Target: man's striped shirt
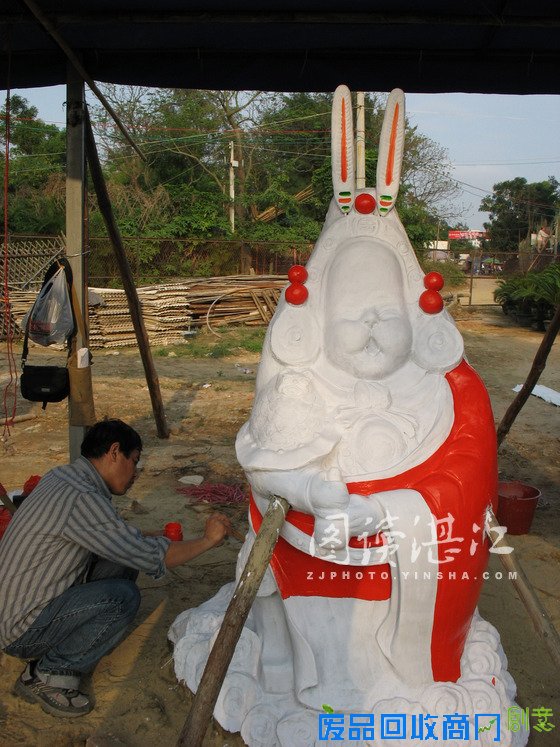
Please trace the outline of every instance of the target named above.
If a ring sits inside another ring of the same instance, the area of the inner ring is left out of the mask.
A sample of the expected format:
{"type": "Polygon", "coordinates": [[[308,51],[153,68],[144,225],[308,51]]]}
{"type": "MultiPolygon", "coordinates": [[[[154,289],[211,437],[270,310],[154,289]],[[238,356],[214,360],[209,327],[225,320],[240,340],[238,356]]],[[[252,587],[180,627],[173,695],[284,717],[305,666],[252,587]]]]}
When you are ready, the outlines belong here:
{"type": "Polygon", "coordinates": [[[48,603],[67,589],[84,578],[93,554],[127,567],[140,570],[158,579],[165,573],[164,557],[170,541],[163,537],[144,537],[140,530],[125,522],[117,513],[111,502],[111,493],[95,467],[85,457],[80,457],[70,465],[55,468],[45,475],[31,494],[16,511],[0,543],[0,649],[5,647],[20,637],[29,627],[48,603]]]}

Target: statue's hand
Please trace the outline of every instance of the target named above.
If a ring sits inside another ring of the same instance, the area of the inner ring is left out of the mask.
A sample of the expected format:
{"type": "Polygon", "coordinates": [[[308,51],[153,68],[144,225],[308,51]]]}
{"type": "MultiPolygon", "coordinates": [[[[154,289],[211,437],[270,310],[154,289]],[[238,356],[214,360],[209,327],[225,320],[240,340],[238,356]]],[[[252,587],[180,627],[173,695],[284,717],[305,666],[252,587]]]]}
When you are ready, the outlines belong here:
{"type": "Polygon", "coordinates": [[[297,470],[255,470],[248,474],[253,492],[261,497],[270,499],[274,494],[284,497],[294,509],[314,515],[343,510],[348,503],[349,495],[345,485],[341,480],[328,481],[323,471],[314,466],[310,466],[297,470]]]}
{"type": "Polygon", "coordinates": [[[323,517],[329,513],[334,513],[346,510],[350,497],[347,489],[345,483],[340,480],[326,480],[324,472],[316,472],[309,481],[306,489],[307,499],[314,515],[323,517]]]}
{"type": "Polygon", "coordinates": [[[349,515],[349,530],[350,536],[355,537],[364,534],[368,536],[378,533],[380,524],[382,523],[384,516],[384,511],[380,504],[375,500],[375,494],[368,496],[364,496],[351,493],[347,510],[349,515]]]}
{"type": "Polygon", "coordinates": [[[348,543],[351,537],[369,536],[377,533],[384,516],[384,511],[376,500],[374,495],[365,497],[357,494],[349,494],[346,506],[337,511],[330,509],[317,511],[315,518],[314,536],[316,555],[329,555],[342,563],[348,551],[348,543]]]}

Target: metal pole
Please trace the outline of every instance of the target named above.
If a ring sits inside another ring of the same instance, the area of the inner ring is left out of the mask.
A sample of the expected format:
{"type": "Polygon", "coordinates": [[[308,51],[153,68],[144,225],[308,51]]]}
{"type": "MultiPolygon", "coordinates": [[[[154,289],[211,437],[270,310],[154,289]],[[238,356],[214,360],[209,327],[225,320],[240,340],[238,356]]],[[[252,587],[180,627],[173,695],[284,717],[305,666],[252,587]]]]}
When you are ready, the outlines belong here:
{"type": "Polygon", "coordinates": [[[356,183],[357,189],[365,189],[365,99],[364,92],[357,92],[357,111],[356,134],[356,183]]]}
{"type": "MultiPolygon", "coordinates": [[[[83,250],[84,246],[85,156],[84,125],[85,101],[84,81],[72,64],[67,63],[67,100],[66,104],[67,150],[66,191],[66,252],[68,261],[72,270],[74,286],[77,294],[78,304],[87,328],[87,269],[83,250]]],[[[86,429],[82,426],[69,426],[69,456],[71,462],[80,455],[80,448],[86,429]]],[[[89,346],[78,329],[76,333],[76,349],[89,346]]],[[[72,400],[69,401],[69,412],[72,407],[72,400]]]]}

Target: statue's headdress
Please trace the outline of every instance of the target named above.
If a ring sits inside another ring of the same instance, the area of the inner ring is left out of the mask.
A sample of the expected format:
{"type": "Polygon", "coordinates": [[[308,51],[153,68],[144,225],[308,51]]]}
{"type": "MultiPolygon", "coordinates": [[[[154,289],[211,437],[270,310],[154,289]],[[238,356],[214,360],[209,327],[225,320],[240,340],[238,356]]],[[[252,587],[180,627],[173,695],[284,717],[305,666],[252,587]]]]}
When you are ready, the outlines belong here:
{"type": "MultiPolygon", "coordinates": [[[[339,86],[334,93],[332,116],[332,168],[333,196],[324,227],[306,267],[294,266],[289,273],[290,284],[280,301],[269,331],[270,348],[277,362],[289,366],[309,366],[319,357],[323,335],[324,312],[329,303],[326,291],[330,268],[336,258],[353,246],[367,244],[371,251],[389,252],[396,259],[400,267],[403,293],[414,334],[412,357],[422,368],[443,372],[452,370],[463,356],[463,342],[444,306],[439,291],[444,283],[439,273],[424,274],[395,208],[399,188],[405,136],[405,112],[404,93],[399,89],[393,89],[388,98],[380,139],[375,189],[357,189],[351,95],[347,86],[339,86]]],[[[347,282],[341,292],[351,292],[347,282]]],[[[371,277],[373,289],[377,278],[371,277]]]]}

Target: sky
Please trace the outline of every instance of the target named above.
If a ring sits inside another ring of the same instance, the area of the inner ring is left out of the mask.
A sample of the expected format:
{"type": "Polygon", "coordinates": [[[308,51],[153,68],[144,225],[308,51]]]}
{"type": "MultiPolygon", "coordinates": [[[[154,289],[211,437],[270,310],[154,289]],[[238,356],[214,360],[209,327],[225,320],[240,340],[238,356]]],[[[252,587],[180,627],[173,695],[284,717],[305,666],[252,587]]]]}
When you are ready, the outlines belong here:
{"type": "MultiPolygon", "coordinates": [[[[437,142],[446,149],[452,168],[452,177],[458,181],[461,192],[455,204],[459,220],[472,230],[480,230],[488,215],[478,210],[482,198],[492,191],[493,184],[522,176],[529,182],[540,182],[553,175],[560,180],[560,96],[544,95],[523,96],[447,93],[443,94],[406,94],[407,115],[411,124],[417,127],[419,132],[437,142]]],[[[42,120],[65,126],[65,85],[45,88],[14,90],[37,107],[42,120]]]]}

